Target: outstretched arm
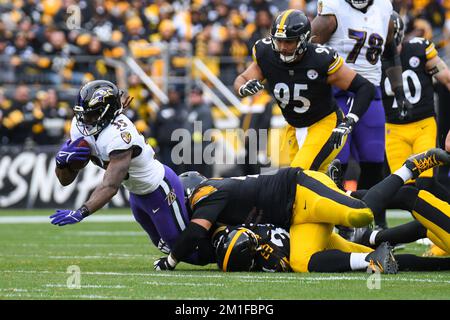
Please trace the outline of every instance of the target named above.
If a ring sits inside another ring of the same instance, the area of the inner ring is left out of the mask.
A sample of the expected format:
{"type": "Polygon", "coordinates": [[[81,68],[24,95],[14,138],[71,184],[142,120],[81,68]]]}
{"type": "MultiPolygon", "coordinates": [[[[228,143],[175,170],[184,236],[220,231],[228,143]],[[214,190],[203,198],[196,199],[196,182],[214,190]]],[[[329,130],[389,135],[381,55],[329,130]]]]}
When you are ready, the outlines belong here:
{"type": "Polygon", "coordinates": [[[192,254],[201,240],[208,237],[208,233],[212,225],[211,221],[204,219],[197,219],[193,218],[186,228],[180,235],[175,244],[170,254],[166,257],[159,259],[154,262],[154,268],[157,270],[173,270],[179,262],[187,257],[192,254]]]}
{"type": "Polygon", "coordinates": [[[112,198],[118,191],[123,180],[125,179],[129,169],[132,153],[132,149],[124,151],[114,151],[109,155],[110,161],[104,175],[103,181],[94,191],[87,202],[85,204],[90,213],[97,211],[110,201],[112,198]]]}
{"type": "Polygon", "coordinates": [[[102,183],[96,188],[86,203],[77,210],[56,210],[56,213],[50,216],[52,224],[60,226],[77,223],[104,206],[107,202],[108,203],[117,192],[122,182],[127,175],[132,155],[132,149],[121,151],[113,151],[110,155],[110,162],[105,173],[102,183]]]}

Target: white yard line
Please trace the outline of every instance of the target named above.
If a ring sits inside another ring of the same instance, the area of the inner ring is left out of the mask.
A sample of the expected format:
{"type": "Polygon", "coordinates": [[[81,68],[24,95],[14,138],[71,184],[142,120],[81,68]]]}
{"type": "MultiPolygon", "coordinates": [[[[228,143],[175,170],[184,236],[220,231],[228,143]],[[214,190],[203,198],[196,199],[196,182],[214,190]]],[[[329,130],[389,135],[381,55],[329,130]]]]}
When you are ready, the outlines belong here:
{"type": "MultiPolygon", "coordinates": [[[[81,285],[81,289],[93,288],[100,289],[106,288],[107,289],[119,289],[128,288],[127,286],[123,285],[91,285],[87,284],[89,285],[81,285]]],[[[45,287],[52,288],[67,288],[67,285],[59,284],[46,284],[45,287]]]]}
{"type": "MultiPolygon", "coordinates": [[[[46,223],[50,224],[50,219],[49,217],[52,213],[49,209],[49,216],[20,216],[21,215],[13,216],[0,216],[0,224],[20,224],[29,223],[33,224],[38,223],[46,223]]],[[[83,219],[83,223],[91,222],[95,223],[114,222],[136,222],[133,216],[131,213],[126,215],[124,214],[100,214],[91,216],[84,220],[83,219]]]]}
{"type": "MultiPolygon", "coordinates": [[[[131,273],[109,272],[82,272],[83,275],[94,275],[136,277],[147,277],[151,279],[152,277],[173,278],[218,278],[222,279],[233,278],[248,281],[252,281],[262,280],[267,281],[286,280],[302,282],[315,281],[336,281],[340,280],[355,281],[366,281],[368,277],[360,275],[350,276],[345,275],[341,276],[326,276],[308,277],[281,275],[264,276],[256,273],[247,275],[235,275],[228,273],[213,275],[208,275],[200,274],[196,275],[191,273],[131,273]]],[[[450,278],[446,278],[441,280],[433,279],[427,279],[427,276],[432,276],[432,274],[423,273],[423,278],[409,278],[407,272],[396,276],[383,276],[382,281],[418,282],[435,283],[450,284],[450,278]]],[[[41,271],[25,270],[3,270],[0,272],[13,273],[26,273],[37,274],[41,273],[52,274],[65,274],[65,272],[59,271],[51,271],[45,270],[41,271]]]]}
{"type": "MultiPolygon", "coordinates": [[[[0,216],[0,224],[13,224],[36,223],[50,223],[49,217],[52,213],[50,209],[48,216],[22,216],[18,215],[10,216],[0,216]]],[[[133,216],[130,211],[130,214],[104,214],[100,213],[96,215],[91,216],[84,220],[83,219],[83,223],[91,222],[95,223],[114,222],[136,222],[133,216]]],[[[388,210],[386,215],[390,218],[411,218],[411,214],[409,212],[401,210],[388,210]]],[[[88,233],[90,231],[85,231],[88,233]]]]}
{"type": "Polygon", "coordinates": [[[158,286],[194,286],[198,287],[207,286],[217,286],[222,287],[225,285],[222,283],[213,283],[209,282],[195,283],[191,283],[183,282],[179,283],[175,282],[157,282],[151,281],[153,282],[146,281],[148,282],[143,282],[146,284],[158,286]]]}

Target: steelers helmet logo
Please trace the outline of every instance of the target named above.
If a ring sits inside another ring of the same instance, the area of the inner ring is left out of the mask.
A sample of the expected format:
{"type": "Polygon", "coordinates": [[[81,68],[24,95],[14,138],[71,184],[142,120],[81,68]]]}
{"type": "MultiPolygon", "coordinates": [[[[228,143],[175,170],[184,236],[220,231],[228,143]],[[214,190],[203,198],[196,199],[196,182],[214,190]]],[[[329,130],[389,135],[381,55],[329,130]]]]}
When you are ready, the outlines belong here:
{"type": "Polygon", "coordinates": [[[307,71],[307,77],[312,80],[313,80],[317,79],[319,74],[318,73],[316,70],[312,69],[311,69],[307,71]]]}
{"type": "Polygon", "coordinates": [[[418,67],[420,63],[420,59],[417,57],[414,56],[409,59],[409,65],[414,68],[418,67]]]}

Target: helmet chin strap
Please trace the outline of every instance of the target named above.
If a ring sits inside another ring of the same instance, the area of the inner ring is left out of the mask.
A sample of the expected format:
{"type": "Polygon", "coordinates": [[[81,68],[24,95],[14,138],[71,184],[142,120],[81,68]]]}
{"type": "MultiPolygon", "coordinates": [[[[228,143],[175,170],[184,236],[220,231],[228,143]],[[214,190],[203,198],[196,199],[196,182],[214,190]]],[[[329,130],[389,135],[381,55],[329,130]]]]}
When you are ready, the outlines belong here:
{"type": "Polygon", "coordinates": [[[295,60],[297,56],[296,51],[293,55],[287,56],[280,53],[280,58],[283,62],[287,63],[291,63],[295,60]]]}

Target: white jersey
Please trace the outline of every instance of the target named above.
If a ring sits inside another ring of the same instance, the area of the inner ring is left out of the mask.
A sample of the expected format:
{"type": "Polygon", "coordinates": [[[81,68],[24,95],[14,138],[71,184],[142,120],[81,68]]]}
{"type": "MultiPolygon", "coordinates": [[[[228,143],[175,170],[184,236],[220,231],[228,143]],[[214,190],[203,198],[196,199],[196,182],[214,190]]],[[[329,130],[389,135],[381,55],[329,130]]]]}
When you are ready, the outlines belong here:
{"type": "Polygon", "coordinates": [[[101,166],[105,168],[109,161],[109,154],[115,150],[126,150],[133,146],[137,146],[141,149],[141,153],[132,159],[130,165],[128,173],[129,177],[121,183],[131,192],[135,194],[141,195],[150,193],[157,189],[160,184],[163,180],[165,172],[163,165],[158,160],[154,159],[154,150],[146,143],[144,138],[137,130],[133,123],[124,115],[120,114],[114,121],[101,131],[96,140],[93,136],[83,136],[77,128],[75,116],[73,119],[70,133],[72,141],[82,137],[89,143],[91,150],[91,155],[95,157],[99,160],[101,166]]]}
{"type": "Polygon", "coordinates": [[[347,65],[361,75],[373,83],[374,85],[379,86],[381,79],[381,57],[387,38],[390,18],[393,8],[390,0],[375,0],[365,13],[353,8],[350,4],[343,0],[319,0],[318,5],[318,13],[321,15],[335,15],[337,22],[337,28],[326,45],[333,47],[344,59],[347,65]]]}

